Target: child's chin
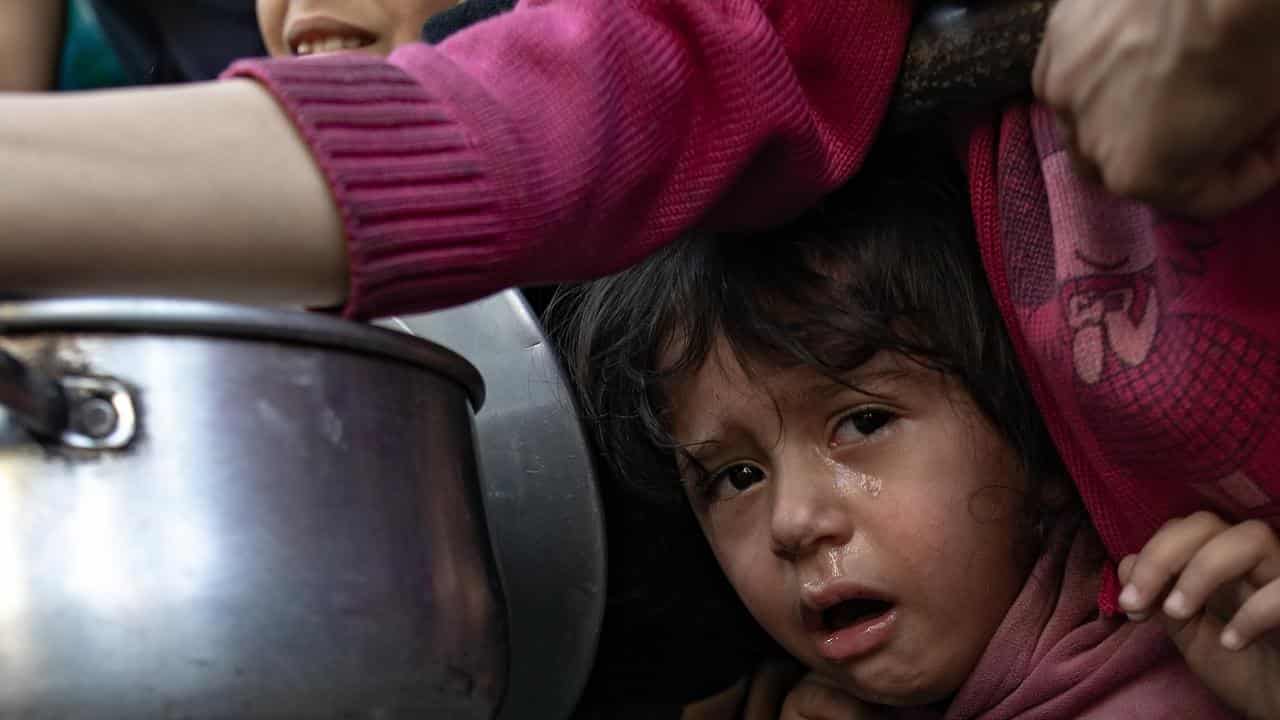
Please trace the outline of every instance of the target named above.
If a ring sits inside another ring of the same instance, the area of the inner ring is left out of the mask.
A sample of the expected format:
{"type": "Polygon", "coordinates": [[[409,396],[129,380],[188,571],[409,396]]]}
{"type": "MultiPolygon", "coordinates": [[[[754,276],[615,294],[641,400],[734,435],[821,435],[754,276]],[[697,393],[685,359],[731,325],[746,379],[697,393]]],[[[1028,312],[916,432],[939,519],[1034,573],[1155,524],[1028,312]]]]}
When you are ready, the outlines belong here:
{"type": "Polygon", "coordinates": [[[909,677],[894,677],[895,673],[888,669],[844,668],[847,672],[840,674],[821,673],[828,681],[862,701],[870,704],[904,708],[929,706],[948,701],[959,688],[950,689],[934,687],[928,678],[913,674],[909,677]]]}

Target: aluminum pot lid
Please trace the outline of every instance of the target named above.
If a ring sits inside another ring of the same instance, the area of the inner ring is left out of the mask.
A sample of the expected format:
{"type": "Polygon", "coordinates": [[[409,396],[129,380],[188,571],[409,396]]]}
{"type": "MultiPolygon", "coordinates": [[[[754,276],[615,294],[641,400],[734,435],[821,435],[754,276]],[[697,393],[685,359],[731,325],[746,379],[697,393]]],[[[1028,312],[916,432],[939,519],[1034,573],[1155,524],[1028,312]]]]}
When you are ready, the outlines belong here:
{"type": "Polygon", "coordinates": [[[464,387],[475,412],[484,404],[484,383],[475,367],[455,352],[428,340],[319,313],[187,300],[120,297],[31,300],[0,302],[0,334],[70,331],[150,333],[224,337],[282,342],[360,353],[405,362],[446,377],[464,387]]]}

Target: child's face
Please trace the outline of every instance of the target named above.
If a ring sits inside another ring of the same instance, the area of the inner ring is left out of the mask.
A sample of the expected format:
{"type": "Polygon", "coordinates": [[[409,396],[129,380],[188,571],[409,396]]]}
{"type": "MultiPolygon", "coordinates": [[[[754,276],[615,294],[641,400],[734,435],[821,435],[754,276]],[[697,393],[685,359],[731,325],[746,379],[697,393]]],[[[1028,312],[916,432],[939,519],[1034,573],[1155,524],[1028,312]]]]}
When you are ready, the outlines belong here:
{"type": "Polygon", "coordinates": [[[420,41],[423,26],[430,17],[456,4],[458,0],[257,0],[257,13],[260,29],[267,48],[272,56],[313,55],[355,50],[373,54],[386,55],[399,45],[420,41]]]}
{"type": "Polygon", "coordinates": [[[1015,544],[1021,540],[1020,504],[1025,485],[1014,454],[955,381],[886,352],[844,378],[859,391],[834,383],[814,370],[758,368],[749,378],[722,338],[704,367],[695,375],[670,386],[672,434],[712,476],[704,488],[694,488],[688,467],[684,471],[693,508],[720,564],[753,615],[791,654],[865,700],[898,705],[934,703],[955,692],[969,675],[1023,584],[1025,573],[1015,561],[1015,544]],[[878,599],[835,605],[860,595],[878,599]]]}

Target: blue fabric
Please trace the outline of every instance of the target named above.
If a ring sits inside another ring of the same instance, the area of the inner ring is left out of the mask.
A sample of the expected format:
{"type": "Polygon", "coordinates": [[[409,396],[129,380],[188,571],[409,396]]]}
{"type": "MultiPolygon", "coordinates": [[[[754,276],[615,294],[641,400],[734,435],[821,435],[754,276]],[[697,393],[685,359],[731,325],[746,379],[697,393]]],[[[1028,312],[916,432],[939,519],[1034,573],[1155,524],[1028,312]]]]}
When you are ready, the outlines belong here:
{"type": "Polygon", "coordinates": [[[64,41],[59,64],[57,86],[58,90],[80,90],[120,86],[127,84],[126,75],[115,52],[109,44],[93,9],[87,0],[68,0],[67,4],[64,41]]]}
{"type": "Polygon", "coordinates": [[[138,84],[171,83],[213,79],[235,59],[266,55],[257,26],[254,0],[85,0],[93,8],[131,83],[138,84]]]}

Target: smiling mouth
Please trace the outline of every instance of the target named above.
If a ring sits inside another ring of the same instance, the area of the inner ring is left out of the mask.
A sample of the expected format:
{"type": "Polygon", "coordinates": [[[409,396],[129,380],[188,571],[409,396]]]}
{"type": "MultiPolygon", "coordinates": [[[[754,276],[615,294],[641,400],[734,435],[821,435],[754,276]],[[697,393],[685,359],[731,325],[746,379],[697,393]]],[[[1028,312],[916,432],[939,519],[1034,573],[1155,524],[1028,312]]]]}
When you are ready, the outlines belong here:
{"type": "Polygon", "coordinates": [[[359,27],[331,17],[321,16],[314,16],[301,19],[290,24],[286,38],[287,45],[294,56],[310,56],[356,50],[374,45],[378,38],[372,33],[359,27]]]}
{"type": "Polygon", "coordinates": [[[869,598],[855,598],[838,603],[828,608],[821,613],[821,620],[824,631],[832,633],[851,626],[857,625],[884,615],[893,607],[892,603],[884,600],[869,598]]]}
{"type": "Polygon", "coordinates": [[[333,53],[348,50],[356,50],[372,45],[374,41],[373,37],[352,35],[340,36],[334,36],[327,36],[305,37],[295,43],[291,44],[291,51],[296,56],[306,56],[333,53]]]}

